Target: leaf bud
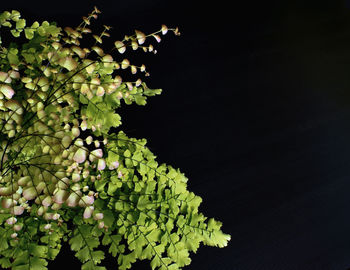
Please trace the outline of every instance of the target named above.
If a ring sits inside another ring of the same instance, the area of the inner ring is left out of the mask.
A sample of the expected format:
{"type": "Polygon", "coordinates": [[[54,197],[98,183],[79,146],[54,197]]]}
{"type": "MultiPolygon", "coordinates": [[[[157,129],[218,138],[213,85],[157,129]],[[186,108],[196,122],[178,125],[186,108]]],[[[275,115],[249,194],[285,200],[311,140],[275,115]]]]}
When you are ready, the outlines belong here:
{"type": "Polygon", "coordinates": [[[63,178],[59,180],[59,181],[56,185],[58,188],[57,192],[60,188],[62,191],[63,189],[67,189],[69,186],[69,181],[70,181],[67,177],[63,177],[63,178]]]}
{"type": "Polygon", "coordinates": [[[73,173],[72,176],[72,180],[73,182],[77,182],[80,181],[80,174],[78,173],[73,173]]]}
{"type": "Polygon", "coordinates": [[[90,171],[89,173],[89,170],[84,170],[82,176],[83,174],[83,178],[86,179],[89,175],[90,171]]]}
{"type": "Polygon", "coordinates": [[[88,145],[90,145],[91,144],[93,140],[92,136],[88,136],[85,140],[88,145]]]}
{"type": "Polygon", "coordinates": [[[15,224],[13,227],[13,228],[15,231],[19,231],[23,228],[23,224],[15,224]]]}
{"type": "Polygon", "coordinates": [[[51,207],[52,210],[60,210],[58,209],[62,208],[62,204],[56,203],[54,203],[51,207]]]}
{"type": "Polygon", "coordinates": [[[79,202],[79,206],[83,207],[87,205],[92,205],[94,202],[94,197],[92,196],[88,196],[86,195],[82,197],[79,202]]]}
{"type": "Polygon", "coordinates": [[[137,50],[138,46],[138,44],[134,39],[131,43],[132,48],[133,50],[137,50]]]}
{"type": "Polygon", "coordinates": [[[95,149],[97,150],[93,150],[91,153],[91,155],[92,155],[97,158],[102,158],[103,157],[103,153],[102,149],[95,149]]]}
{"type": "Polygon", "coordinates": [[[180,36],[181,32],[180,34],[179,30],[177,26],[174,32],[175,35],[180,36]]]}
{"type": "Polygon", "coordinates": [[[137,41],[138,39],[138,42],[140,45],[144,43],[146,39],[146,35],[142,32],[137,30],[135,30],[137,41]]]}
{"type": "Polygon", "coordinates": [[[137,87],[140,86],[142,82],[141,79],[138,79],[135,83],[136,88],[137,87]]]}
{"type": "Polygon", "coordinates": [[[72,134],[74,137],[78,137],[80,135],[80,131],[78,127],[73,127],[72,130],[72,134]]]}
{"type": "Polygon", "coordinates": [[[84,131],[87,129],[87,124],[86,120],[83,120],[80,125],[81,130],[84,131]]]}
{"type": "Polygon", "coordinates": [[[52,217],[53,220],[58,220],[60,216],[60,214],[59,213],[55,213],[52,217]]]}
{"type": "Polygon", "coordinates": [[[78,163],[83,163],[86,159],[86,150],[85,150],[81,148],[79,148],[76,152],[73,157],[73,160],[78,163]]]}
{"type": "Polygon", "coordinates": [[[94,218],[95,220],[99,220],[103,219],[104,216],[103,213],[96,213],[95,215],[94,213],[94,218]]]}
{"type": "Polygon", "coordinates": [[[40,206],[37,211],[37,215],[41,216],[46,212],[46,208],[44,206],[40,206]]]}
{"type": "Polygon", "coordinates": [[[11,217],[7,219],[6,222],[7,224],[12,225],[16,223],[17,221],[18,220],[14,217],[11,217]]]}
{"type": "Polygon", "coordinates": [[[100,145],[100,144],[99,140],[95,140],[94,143],[94,144],[97,149],[100,145]]]}
{"type": "Polygon", "coordinates": [[[100,85],[97,89],[96,94],[96,96],[104,96],[105,92],[104,88],[101,86],[100,85]]]}
{"type": "Polygon", "coordinates": [[[19,186],[26,186],[27,184],[30,180],[31,179],[30,176],[24,176],[20,178],[17,183],[18,183],[19,186]]]}
{"type": "Polygon", "coordinates": [[[106,163],[104,159],[99,159],[98,164],[97,170],[98,169],[100,171],[105,169],[106,165],[106,163]]]}
{"type": "Polygon", "coordinates": [[[161,39],[159,35],[154,34],[153,36],[159,44],[160,41],[161,43],[161,39]]]}
{"type": "Polygon", "coordinates": [[[13,206],[15,207],[11,208],[11,214],[17,215],[21,215],[24,211],[24,207],[20,206],[13,206]]]}
{"type": "Polygon", "coordinates": [[[66,137],[65,135],[62,139],[62,145],[66,148],[68,148],[70,145],[72,141],[72,140],[71,136],[66,135],[66,137]]]}
{"type": "Polygon", "coordinates": [[[86,219],[90,218],[92,214],[94,208],[91,206],[87,206],[89,207],[86,207],[83,214],[83,218],[86,219]]]}
{"type": "Polygon", "coordinates": [[[165,35],[168,31],[168,27],[167,26],[163,24],[161,27],[162,34],[165,35]]]}
{"type": "Polygon", "coordinates": [[[126,47],[123,42],[119,41],[116,41],[114,44],[117,49],[119,53],[123,54],[126,50],[126,47]]]}
{"type": "Polygon", "coordinates": [[[14,204],[12,198],[3,198],[1,201],[1,205],[2,207],[7,209],[13,206],[14,204]]]}
{"type": "Polygon", "coordinates": [[[104,229],[104,225],[105,227],[104,221],[99,221],[98,226],[98,228],[102,229],[103,227],[104,229]]]}
{"type": "Polygon", "coordinates": [[[51,196],[47,196],[43,201],[42,199],[42,205],[48,207],[46,206],[50,206],[52,204],[52,200],[51,196]]]}
{"type": "Polygon", "coordinates": [[[81,196],[81,191],[78,190],[73,193],[71,193],[66,201],[66,204],[71,207],[73,207],[77,206],[81,196]]]}
{"type": "Polygon", "coordinates": [[[31,187],[24,188],[23,191],[23,197],[27,200],[33,200],[37,195],[37,193],[35,187],[31,186],[31,187]]]}
{"type": "Polygon", "coordinates": [[[69,194],[66,190],[62,189],[59,190],[55,193],[53,197],[53,201],[59,204],[61,204],[68,198],[69,194]]]}
{"type": "Polygon", "coordinates": [[[74,143],[75,146],[82,147],[84,146],[84,143],[82,139],[81,138],[77,138],[74,143]]]}
{"type": "Polygon", "coordinates": [[[130,64],[129,60],[127,59],[123,59],[123,61],[121,63],[121,68],[124,69],[128,68],[130,64]]]}

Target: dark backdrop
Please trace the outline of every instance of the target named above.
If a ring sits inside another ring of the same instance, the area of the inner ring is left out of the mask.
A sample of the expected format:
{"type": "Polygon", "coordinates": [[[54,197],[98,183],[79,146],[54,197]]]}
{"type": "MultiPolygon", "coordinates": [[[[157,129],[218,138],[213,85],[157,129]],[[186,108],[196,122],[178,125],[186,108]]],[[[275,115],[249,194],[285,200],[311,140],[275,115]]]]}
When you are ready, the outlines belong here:
{"type": "MultiPolygon", "coordinates": [[[[113,26],[112,39],[119,39],[136,28],[148,32],[159,28],[161,24],[180,27],[182,34],[179,38],[168,34],[157,47],[159,54],[143,56],[151,74],[147,82],[150,87],[164,89],[162,96],[151,98],[146,107],[126,106],[122,109],[123,128],[129,136],[145,137],[160,162],[165,162],[181,169],[189,179],[189,188],[204,199],[200,210],[206,215],[222,221],[224,231],[231,234],[232,239],[225,249],[202,246],[192,257],[192,264],[184,269],[199,270],[344,270],[350,268],[350,156],[350,4],[343,1],[232,1],[232,6],[222,1],[109,1],[69,1],[43,2],[1,1],[1,9],[19,9],[26,18],[55,21],[61,26],[76,25],[96,4],[102,12],[99,23],[113,26]]],[[[50,264],[49,270],[63,265],[71,269],[80,269],[80,264],[66,246],[55,261],[50,264]]],[[[136,263],[134,269],[150,269],[148,262],[136,263]]],[[[109,259],[107,269],[116,269],[116,263],[109,259]]]]}

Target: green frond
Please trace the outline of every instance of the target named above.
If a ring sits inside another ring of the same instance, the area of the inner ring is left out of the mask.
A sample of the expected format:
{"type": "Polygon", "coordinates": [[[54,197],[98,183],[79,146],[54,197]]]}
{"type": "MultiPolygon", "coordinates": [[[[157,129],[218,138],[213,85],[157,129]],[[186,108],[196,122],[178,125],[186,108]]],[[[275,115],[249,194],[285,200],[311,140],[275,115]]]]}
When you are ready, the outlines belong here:
{"type": "Polygon", "coordinates": [[[78,26],[61,28],[47,21],[28,23],[17,10],[1,12],[0,17],[0,27],[11,34],[7,47],[2,46],[0,35],[0,261],[1,267],[16,270],[47,270],[48,260],[54,260],[60,251],[63,241],[68,241],[72,250],[80,261],[82,270],[106,270],[101,264],[105,256],[99,245],[106,246],[121,270],[130,269],[137,260],[149,260],[152,269],[176,270],[189,265],[191,252],[195,253],[201,244],[219,247],[225,247],[230,239],[229,235],[222,232],[220,222],[204,216],[198,209],[203,199],[186,189],[188,178],[179,170],[170,165],[157,163],[155,156],[146,145],[146,139],[129,138],[123,131],[111,132],[123,124],[119,112],[125,104],[145,106],[149,97],[161,94],[162,89],[150,89],[140,77],[132,81],[124,81],[120,75],[120,68],[134,75],[149,75],[144,64],[138,66],[119,56],[129,47],[155,53],[154,45],[142,46],[148,38],[161,42],[160,34],[165,35],[169,30],[179,35],[178,28],[172,29],[164,25],[158,32],[146,34],[138,30],[119,41],[115,41],[115,47],[108,53],[102,46],[105,38],[109,36],[110,26],[104,26],[103,33],[93,33],[88,27],[100,12],[96,7],[78,26]],[[92,35],[96,42],[91,48],[84,48],[79,45],[86,35],[92,35]]]}

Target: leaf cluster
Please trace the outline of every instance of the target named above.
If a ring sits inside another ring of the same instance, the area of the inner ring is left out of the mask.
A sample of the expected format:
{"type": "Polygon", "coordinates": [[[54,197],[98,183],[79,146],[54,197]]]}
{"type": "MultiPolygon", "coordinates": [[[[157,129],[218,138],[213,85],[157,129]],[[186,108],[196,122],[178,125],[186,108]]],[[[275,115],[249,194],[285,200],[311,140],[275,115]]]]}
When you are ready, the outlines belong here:
{"type": "Polygon", "coordinates": [[[0,266],[17,270],[47,270],[48,260],[54,260],[59,252],[63,241],[68,241],[77,258],[81,261],[83,270],[101,270],[106,268],[101,265],[105,255],[100,246],[107,246],[108,252],[114,257],[121,270],[130,268],[136,260],[150,260],[151,269],[176,270],[191,263],[190,252],[196,252],[201,244],[220,247],[226,246],[231,237],[221,231],[222,224],[212,218],[208,219],[198,211],[202,198],[187,190],[187,179],[183,173],[167,164],[158,164],[156,157],[146,146],[146,139],[129,138],[123,131],[112,133],[111,128],[119,128],[122,122],[118,112],[124,104],[146,105],[148,97],[161,94],[161,89],[150,89],[141,78],[125,82],[120,75],[120,70],[129,70],[134,75],[138,73],[149,75],[144,65],[137,66],[120,57],[129,46],[133,50],[141,49],[146,52],[156,52],[152,44],[145,45],[146,40],[153,38],[158,42],[169,31],[180,34],[177,28],[173,29],[163,25],[160,30],[146,35],[137,29],[134,33],[114,42],[115,46],[108,54],[100,46],[109,35],[110,26],[105,26],[100,34],[93,33],[88,27],[101,11],[95,8],[78,26],[62,28],[46,21],[28,24],[17,10],[7,11],[0,14],[0,28],[9,30],[14,40],[4,47],[0,38],[0,238],[0,266]],[[86,34],[96,40],[93,46],[86,48],[80,45],[86,34]]]}

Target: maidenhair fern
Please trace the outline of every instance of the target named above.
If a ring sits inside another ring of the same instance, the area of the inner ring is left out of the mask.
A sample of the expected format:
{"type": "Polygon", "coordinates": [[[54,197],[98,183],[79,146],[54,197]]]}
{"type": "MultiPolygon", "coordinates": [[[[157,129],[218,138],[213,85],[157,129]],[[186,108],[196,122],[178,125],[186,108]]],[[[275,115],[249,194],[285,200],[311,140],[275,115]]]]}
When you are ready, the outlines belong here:
{"type": "Polygon", "coordinates": [[[99,265],[106,255],[99,248],[102,244],[116,260],[121,270],[130,268],[136,260],[149,260],[152,269],[174,270],[190,264],[190,252],[196,252],[201,244],[222,247],[226,246],[231,237],[220,230],[221,223],[198,212],[202,198],[187,190],[187,177],[177,169],[165,164],[158,164],[156,157],[146,146],[146,139],[129,138],[123,131],[116,132],[111,130],[121,125],[121,118],[117,111],[123,103],[145,105],[148,97],[160,94],[161,89],[151,89],[139,78],[134,81],[123,81],[119,70],[129,69],[132,74],[143,73],[148,74],[144,65],[137,66],[119,56],[127,49],[155,52],[153,44],[145,45],[146,41],[155,38],[158,43],[169,30],[179,36],[178,28],[169,29],[164,24],[159,31],[147,35],[140,31],[114,42],[115,46],[108,54],[99,46],[108,35],[109,25],[99,34],[94,34],[88,27],[100,12],[96,7],[77,28],[67,27],[63,30],[54,23],[47,22],[27,24],[18,11],[0,13],[1,34],[9,40],[0,41],[0,235],[0,266],[14,270],[47,270],[47,260],[54,260],[60,250],[63,241],[68,241],[72,250],[81,262],[83,270],[101,270],[107,268],[99,265]],[[94,40],[94,45],[86,49],[80,45],[83,37],[94,40]]]}

